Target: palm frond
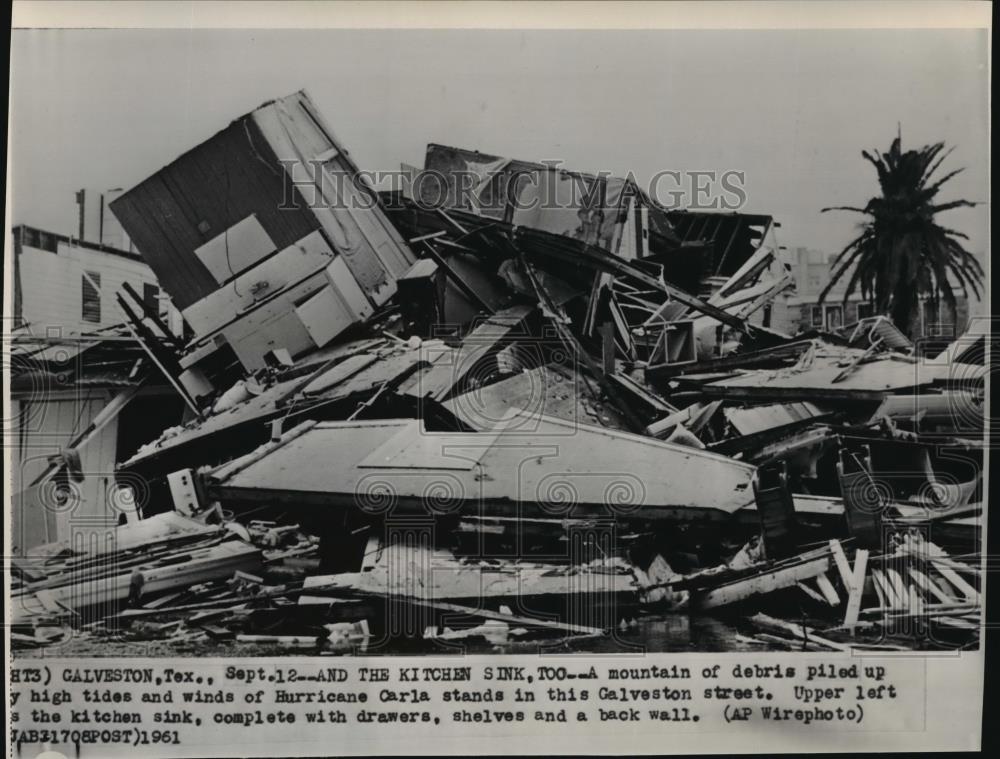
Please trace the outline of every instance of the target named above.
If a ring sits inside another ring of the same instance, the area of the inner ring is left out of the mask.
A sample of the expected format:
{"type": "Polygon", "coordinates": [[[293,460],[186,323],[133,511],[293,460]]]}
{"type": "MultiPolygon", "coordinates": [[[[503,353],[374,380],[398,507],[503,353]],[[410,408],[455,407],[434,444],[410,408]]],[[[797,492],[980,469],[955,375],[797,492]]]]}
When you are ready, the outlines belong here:
{"type": "Polygon", "coordinates": [[[845,205],[821,208],[821,212],[837,210],[864,214],[860,234],[844,248],[834,261],[830,278],[818,297],[822,303],[835,286],[846,278],[845,303],[859,287],[866,300],[874,301],[877,311],[890,314],[901,329],[908,330],[921,298],[937,303],[942,301],[953,309],[956,304],[956,287],[980,297],[985,274],[979,260],[965,249],[962,242],[969,239],[965,233],[936,223],[936,214],[957,208],[974,207],[979,203],[961,199],[934,204],[934,200],[944,185],[964,169],[958,168],[935,179],[936,173],[954,149],[941,142],[903,151],[900,130],[886,151],[862,150],[861,155],[876,171],[881,193],[869,199],[864,207],[845,205]]]}

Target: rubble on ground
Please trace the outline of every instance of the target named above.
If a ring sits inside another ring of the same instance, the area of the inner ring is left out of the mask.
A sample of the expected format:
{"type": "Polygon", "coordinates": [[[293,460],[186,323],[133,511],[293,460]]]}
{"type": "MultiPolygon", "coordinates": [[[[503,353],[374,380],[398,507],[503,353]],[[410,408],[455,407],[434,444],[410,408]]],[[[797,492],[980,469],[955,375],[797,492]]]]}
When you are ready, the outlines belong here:
{"type": "Polygon", "coordinates": [[[448,646],[562,645],[588,637],[625,639],[650,616],[717,614],[736,621],[742,643],[781,650],[974,646],[982,622],[980,562],[985,358],[982,333],[962,338],[937,357],[926,357],[883,316],[831,333],[783,334],[769,325],[768,305],[793,283],[767,216],[663,209],[632,181],[575,173],[530,162],[430,144],[425,169],[445,181],[432,204],[430,183],[380,194],[370,187],[304,92],[263,105],[114,201],[113,209],[184,315],[195,336],[180,346],[149,317],[130,309],[128,330],[189,406],[189,421],[149,442],[119,468],[151,485],[141,512],[88,548],[63,544],[28,548],[14,565],[12,644],[18,648],[52,648],[72,637],[338,654],[448,646]],[[555,208],[524,202],[544,190],[560,201],[555,208]]]}

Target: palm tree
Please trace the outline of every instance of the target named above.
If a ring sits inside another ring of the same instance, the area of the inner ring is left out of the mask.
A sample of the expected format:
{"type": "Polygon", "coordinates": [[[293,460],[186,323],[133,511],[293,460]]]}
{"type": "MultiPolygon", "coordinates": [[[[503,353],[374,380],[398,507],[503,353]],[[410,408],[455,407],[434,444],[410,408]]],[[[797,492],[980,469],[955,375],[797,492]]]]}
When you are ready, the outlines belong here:
{"type": "Polygon", "coordinates": [[[877,171],[881,195],[871,198],[864,208],[844,206],[825,208],[821,211],[845,210],[861,213],[867,217],[860,225],[860,234],[839,253],[833,264],[831,279],[818,297],[821,304],[835,284],[853,269],[845,290],[844,304],[859,285],[864,299],[874,303],[874,312],[889,315],[898,328],[909,335],[921,296],[925,296],[935,307],[942,297],[954,317],[956,304],[953,282],[967,294],[970,289],[980,298],[984,271],[978,260],[964,248],[961,240],[968,240],[967,235],[937,224],[935,215],[959,207],[974,207],[975,203],[965,199],[936,203],[935,199],[943,185],[963,169],[954,170],[931,183],[932,176],[952,150],[944,151],[944,142],[926,146],[918,150],[901,151],[901,137],[897,136],[886,153],[862,151],[862,155],[877,171]]]}

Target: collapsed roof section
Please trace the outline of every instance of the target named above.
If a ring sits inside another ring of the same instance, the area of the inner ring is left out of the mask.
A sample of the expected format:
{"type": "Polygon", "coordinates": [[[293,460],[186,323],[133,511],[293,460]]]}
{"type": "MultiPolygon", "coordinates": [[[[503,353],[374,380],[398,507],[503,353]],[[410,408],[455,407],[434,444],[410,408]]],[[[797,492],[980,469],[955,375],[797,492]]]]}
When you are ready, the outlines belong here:
{"type": "Polygon", "coordinates": [[[30,328],[24,327],[12,332],[9,339],[10,390],[13,396],[32,400],[83,387],[108,389],[138,385],[148,372],[144,364],[145,355],[139,344],[122,329],[117,328],[80,335],[51,337],[35,335],[30,328]]]}
{"type": "Polygon", "coordinates": [[[427,147],[423,172],[412,169],[412,199],[422,208],[464,211],[507,224],[579,240],[629,260],[650,259],[664,264],[670,281],[693,293],[712,284],[705,279],[731,276],[759,248],[774,224],[768,215],[667,209],[658,203],[632,179],[565,170],[555,162],[543,163],[508,158],[433,143],[427,147]]]}
{"type": "Polygon", "coordinates": [[[648,256],[651,249],[657,252],[674,249],[680,244],[663,210],[654,204],[632,179],[593,175],[561,169],[554,165],[500,157],[454,147],[432,144],[427,147],[424,170],[414,178],[414,199],[423,207],[469,211],[490,219],[577,239],[628,259],[648,256]]]}

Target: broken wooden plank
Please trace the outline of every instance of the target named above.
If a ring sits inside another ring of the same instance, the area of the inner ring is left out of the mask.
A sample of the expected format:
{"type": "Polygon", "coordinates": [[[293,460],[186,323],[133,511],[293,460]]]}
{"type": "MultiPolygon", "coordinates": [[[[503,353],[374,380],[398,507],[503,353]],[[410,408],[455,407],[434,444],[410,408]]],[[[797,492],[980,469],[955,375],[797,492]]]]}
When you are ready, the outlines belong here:
{"type": "Polygon", "coordinates": [[[702,609],[715,608],[740,601],[755,595],[769,593],[780,589],[794,586],[801,581],[813,578],[830,570],[830,556],[824,556],[809,561],[782,568],[767,570],[751,576],[733,581],[709,590],[693,601],[693,605],[702,609]]]}
{"type": "Polygon", "coordinates": [[[956,599],[940,587],[938,583],[919,570],[912,567],[908,569],[908,573],[913,580],[918,585],[925,591],[929,593],[943,603],[954,603],[956,599]]]}
{"type": "Polygon", "coordinates": [[[298,648],[305,648],[318,647],[322,645],[324,640],[321,636],[271,635],[241,634],[236,636],[236,641],[240,643],[251,643],[265,645],[275,645],[283,647],[298,648]]]}
{"type": "Polygon", "coordinates": [[[853,589],[853,574],[845,554],[839,540],[835,539],[830,539],[829,545],[841,578],[842,583],[846,591],[850,594],[853,589]]]}
{"type": "Polygon", "coordinates": [[[894,569],[887,566],[882,569],[883,576],[892,589],[899,606],[903,608],[908,608],[914,613],[920,611],[912,605],[909,591],[898,572],[894,569]]]}
{"type": "Polygon", "coordinates": [[[815,579],[818,587],[828,603],[832,606],[836,606],[840,604],[840,599],[832,584],[825,574],[820,574],[815,579]]]}
{"type": "Polygon", "coordinates": [[[881,593],[879,595],[884,598],[889,608],[900,608],[902,605],[896,596],[893,588],[880,570],[872,569],[872,576],[875,586],[880,589],[881,593]]]}
{"type": "Polygon", "coordinates": [[[931,559],[930,564],[968,600],[978,602],[979,598],[979,594],[977,590],[968,583],[954,570],[937,560],[931,559]]]}
{"type": "Polygon", "coordinates": [[[868,551],[864,549],[858,549],[855,554],[855,563],[851,580],[851,588],[844,620],[844,627],[853,632],[857,625],[861,602],[863,594],[865,576],[867,567],[868,551]]]}
{"type": "Polygon", "coordinates": [[[440,611],[506,622],[513,625],[528,626],[569,633],[576,635],[600,635],[604,633],[603,629],[551,620],[547,620],[465,606],[453,603],[421,599],[390,594],[379,594],[391,598],[440,611]]]}
{"type": "Polygon", "coordinates": [[[779,630],[792,633],[799,642],[815,643],[839,651],[849,652],[852,646],[827,639],[817,634],[815,630],[803,624],[797,624],[778,619],[762,613],[757,613],[749,618],[750,622],[766,629],[779,630]]]}
{"type": "Polygon", "coordinates": [[[813,589],[804,582],[799,581],[795,584],[812,599],[819,603],[827,603],[827,600],[820,593],[813,589]]]}

